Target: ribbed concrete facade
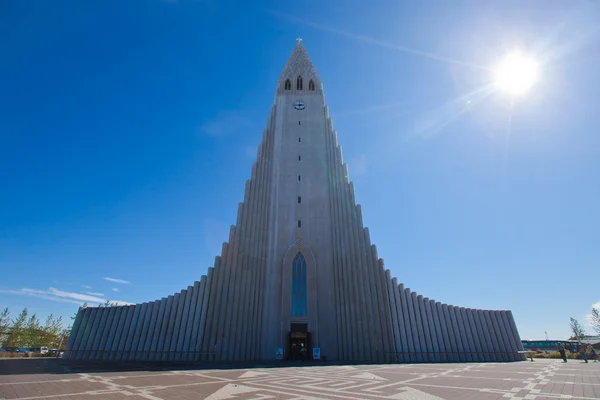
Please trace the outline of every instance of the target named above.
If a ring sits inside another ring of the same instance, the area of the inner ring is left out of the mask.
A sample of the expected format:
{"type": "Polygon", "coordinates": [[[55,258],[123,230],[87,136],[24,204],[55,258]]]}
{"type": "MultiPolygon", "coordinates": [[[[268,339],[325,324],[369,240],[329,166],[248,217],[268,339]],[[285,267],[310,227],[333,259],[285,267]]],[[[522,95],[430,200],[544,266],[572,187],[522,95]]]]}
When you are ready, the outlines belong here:
{"type": "Polygon", "coordinates": [[[244,201],[239,205],[236,225],[231,227],[229,237],[206,276],[179,293],[153,302],[127,306],[81,309],[75,321],[65,357],[78,360],[275,360],[277,349],[283,349],[287,358],[294,352],[292,343],[300,342],[310,350],[317,347],[330,360],[381,362],[520,361],[521,341],[511,312],[469,309],[440,303],[413,292],[391,276],[370,240],[369,231],[363,225],[360,205],[355,204],[353,184],[348,180],[348,172],[325,102],[320,79],[302,44],[298,42],[277,83],[275,99],[250,177],[246,183],[244,201]]]}

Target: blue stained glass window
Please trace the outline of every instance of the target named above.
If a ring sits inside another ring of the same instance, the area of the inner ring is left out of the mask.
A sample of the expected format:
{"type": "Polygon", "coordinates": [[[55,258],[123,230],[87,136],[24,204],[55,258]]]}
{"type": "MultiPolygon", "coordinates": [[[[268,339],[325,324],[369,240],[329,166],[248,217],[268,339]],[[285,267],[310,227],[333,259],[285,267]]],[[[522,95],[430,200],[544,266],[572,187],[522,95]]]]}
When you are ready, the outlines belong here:
{"type": "Polygon", "coordinates": [[[298,252],[293,260],[292,269],[292,299],[291,304],[292,310],[292,316],[307,316],[307,299],[306,276],[306,261],[302,253],[298,252]]]}

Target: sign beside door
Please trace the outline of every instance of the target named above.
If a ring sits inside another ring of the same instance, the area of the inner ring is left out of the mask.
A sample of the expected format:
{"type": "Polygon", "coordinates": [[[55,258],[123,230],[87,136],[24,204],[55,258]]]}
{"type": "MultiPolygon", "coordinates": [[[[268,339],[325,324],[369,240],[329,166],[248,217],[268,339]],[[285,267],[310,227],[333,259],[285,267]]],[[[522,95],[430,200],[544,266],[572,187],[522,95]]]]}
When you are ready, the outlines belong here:
{"type": "Polygon", "coordinates": [[[313,360],[319,360],[320,358],[320,348],[313,348],[313,360]]]}

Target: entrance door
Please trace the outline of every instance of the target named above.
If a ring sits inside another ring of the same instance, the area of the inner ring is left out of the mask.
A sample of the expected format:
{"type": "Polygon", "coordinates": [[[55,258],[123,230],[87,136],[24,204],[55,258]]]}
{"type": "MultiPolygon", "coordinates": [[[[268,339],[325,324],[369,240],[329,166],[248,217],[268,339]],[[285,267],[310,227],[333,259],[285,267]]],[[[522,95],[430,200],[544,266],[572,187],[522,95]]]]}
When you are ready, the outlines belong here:
{"type": "Polygon", "coordinates": [[[292,324],[292,330],[289,334],[287,359],[292,360],[311,360],[312,358],[311,333],[307,331],[307,324],[292,324]]]}

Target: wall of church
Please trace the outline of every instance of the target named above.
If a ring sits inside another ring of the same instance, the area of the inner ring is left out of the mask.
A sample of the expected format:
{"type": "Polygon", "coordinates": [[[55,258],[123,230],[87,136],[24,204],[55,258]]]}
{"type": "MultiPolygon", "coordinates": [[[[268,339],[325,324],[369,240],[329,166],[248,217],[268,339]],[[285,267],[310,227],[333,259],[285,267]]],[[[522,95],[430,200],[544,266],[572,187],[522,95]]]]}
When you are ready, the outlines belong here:
{"type": "Polygon", "coordinates": [[[321,83],[303,47],[297,46],[278,83],[275,98],[249,179],[246,183],[243,202],[239,203],[236,224],[231,226],[228,240],[206,275],[185,290],[153,302],[117,307],[89,307],[78,311],[64,358],[78,360],[192,361],[221,360],[272,360],[278,347],[286,349],[291,322],[306,322],[312,335],[312,346],[321,348],[321,354],[331,360],[375,362],[422,362],[513,361],[525,358],[516,352],[523,350],[512,312],[471,309],[444,304],[415,293],[391,276],[363,224],[361,208],[356,202],[353,188],[323,96],[321,83]],[[291,315],[292,261],[299,251],[305,256],[307,277],[307,315],[291,315]],[[297,84],[298,74],[303,76],[302,89],[297,84]],[[294,108],[296,101],[303,101],[303,107],[294,108]],[[311,79],[315,90],[307,90],[311,79]]]}

